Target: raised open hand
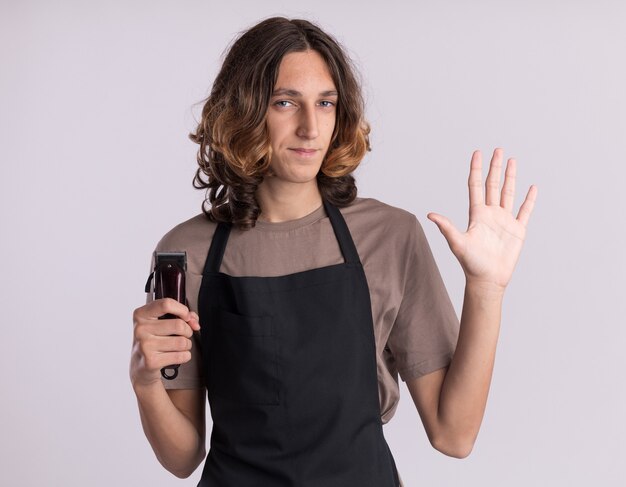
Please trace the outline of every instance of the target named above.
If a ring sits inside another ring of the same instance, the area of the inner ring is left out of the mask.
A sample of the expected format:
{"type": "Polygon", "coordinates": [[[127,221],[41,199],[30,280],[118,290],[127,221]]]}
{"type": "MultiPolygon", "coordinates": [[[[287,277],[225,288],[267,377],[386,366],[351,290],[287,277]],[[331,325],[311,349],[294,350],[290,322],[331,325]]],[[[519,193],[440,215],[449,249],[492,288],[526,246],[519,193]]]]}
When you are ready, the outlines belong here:
{"type": "Polygon", "coordinates": [[[466,232],[462,233],[457,230],[447,217],[431,212],[426,216],[436,224],[446,239],[453,253],[459,261],[468,281],[490,285],[503,290],[509,282],[521,251],[525,237],[527,225],[532,212],[538,191],[536,185],[531,185],[516,217],[512,216],[515,191],[516,163],[515,159],[508,159],[504,183],[500,192],[500,182],[502,166],[502,149],[495,148],[485,184],[486,199],[482,189],[482,158],[480,150],[475,151],[472,156],[468,181],[469,191],[469,224],[466,232]]]}

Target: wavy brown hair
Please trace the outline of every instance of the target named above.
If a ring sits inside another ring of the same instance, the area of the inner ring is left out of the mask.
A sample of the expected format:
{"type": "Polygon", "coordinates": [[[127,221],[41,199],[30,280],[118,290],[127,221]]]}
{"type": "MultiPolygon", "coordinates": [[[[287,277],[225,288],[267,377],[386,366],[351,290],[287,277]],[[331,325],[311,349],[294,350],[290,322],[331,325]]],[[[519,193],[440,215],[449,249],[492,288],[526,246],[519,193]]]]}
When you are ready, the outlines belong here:
{"type": "Polygon", "coordinates": [[[309,21],[275,17],[264,20],[243,33],[234,43],[228,52],[208,98],[204,102],[201,119],[194,133],[189,134],[190,139],[200,146],[197,155],[198,168],[193,181],[194,188],[206,190],[206,197],[201,208],[210,220],[216,222],[229,222],[241,229],[253,228],[261,209],[254,194],[269,169],[271,153],[266,121],[266,115],[282,58],[288,53],[316,50],[326,62],[338,92],[338,98],[335,127],[330,144],[317,177],[318,186],[323,198],[340,207],[348,205],[355,199],[358,191],[352,174],[369,148],[369,125],[364,118],[364,104],[360,87],[351,63],[336,40],[309,21]]]}

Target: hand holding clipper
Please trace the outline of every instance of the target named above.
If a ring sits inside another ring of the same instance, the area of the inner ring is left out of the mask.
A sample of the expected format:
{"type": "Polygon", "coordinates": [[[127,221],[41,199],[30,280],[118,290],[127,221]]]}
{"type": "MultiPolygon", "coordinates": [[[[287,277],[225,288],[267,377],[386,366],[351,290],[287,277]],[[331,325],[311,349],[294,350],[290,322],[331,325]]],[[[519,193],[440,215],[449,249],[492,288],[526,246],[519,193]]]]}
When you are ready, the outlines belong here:
{"type": "MultiPolygon", "coordinates": [[[[186,305],[185,282],[186,258],[186,252],[155,252],[155,266],[153,274],[154,284],[154,299],[171,298],[181,303],[186,305]]],[[[164,379],[171,380],[177,377],[180,364],[174,364],[161,369],[161,374],[164,379]]],[[[158,319],[170,319],[177,318],[175,315],[165,314],[158,319]]],[[[146,292],[149,292],[150,279],[146,286],[146,292]]]]}

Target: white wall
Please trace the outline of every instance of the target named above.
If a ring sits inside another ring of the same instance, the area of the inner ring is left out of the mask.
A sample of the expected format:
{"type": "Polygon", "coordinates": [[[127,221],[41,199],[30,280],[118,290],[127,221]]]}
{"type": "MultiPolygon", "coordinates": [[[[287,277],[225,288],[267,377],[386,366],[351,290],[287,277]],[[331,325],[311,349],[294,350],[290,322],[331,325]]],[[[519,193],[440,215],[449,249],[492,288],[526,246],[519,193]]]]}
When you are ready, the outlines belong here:
{"type": "Polygon", "coordinates": [[[399,411],[385,432],[407,486],[481,486],[626,485],[625,458],[624,325],[626,126],[626,4],[619,1],[503,1],[375,2],[366,8],[359,1],[165,1],[95,2],[34,0],[0,4],[0,175],[2,336],[0,340],[0,484],[15,486],[196,485],[201,470],[186,482],[175,479],[158,465],[142,432],[127,371],[131,340],[131,311],[144,301],[143,287],[153,246],[169,227],[199,212],[203,194],[191,188],[196,146],[186,138],[219,66],[221,54],[238,31],[274,14],[314,19],[343,42],[363,73],[374,150],[356,173],[361,193],[413,211],[422,222],[457,310],[462,307],[463,274],[435,225],[424,217],[431,210],[450,216],[462,230],[467,222],[467,174],[471,152],[478,147],[488,156],[496,145],[518,159],[518,206],[530,183],[539,186],[539,197],[521,258],[506,297],[496,366],[487,412],[473,454],[465,460],[450,459],[431,449],[404,384],[399,411]]]}

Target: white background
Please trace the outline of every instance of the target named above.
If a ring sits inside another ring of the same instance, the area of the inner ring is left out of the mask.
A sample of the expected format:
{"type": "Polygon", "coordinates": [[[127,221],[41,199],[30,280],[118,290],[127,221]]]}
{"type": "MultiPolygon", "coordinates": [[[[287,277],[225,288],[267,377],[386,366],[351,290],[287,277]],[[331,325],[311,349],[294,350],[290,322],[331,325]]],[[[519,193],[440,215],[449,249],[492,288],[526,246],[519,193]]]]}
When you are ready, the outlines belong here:
{"type": "Polygon", "coordinates": [[[199,212],[203,194],[191,187],[197,147],[186,138],[220,65],[220,56],[237,33],[264,18],[275,15],[313,19],[343,42],[362,74],[373,147],[356,174],[360,193],[415,212],[422,223],[458,313],[462,309],[463,273],[436,226],[425,218],[430,210],[449,216],[461,230],[467,228],[467,174],[472,150],[482,149],[486,160],[496,145],[518,159],[518,207],[530,184],[538,184],[539,196],[523,252],[506,296],[496,366],[487,411],[473,453],[464,461],[445,457],[430,446],[404,383],[399,411],[384,429],[406,486],[613,486],[626,485],[625,458],[624,327],[625,272],[624,191],[626,152],[626,3],[618,1],[454,1],[374,2],[296,1],[4,1],[0,13],[0,175],[2,336],[0,340],[0,484],[8,486],[145,486],[196,485],[200,469],[188,480],[177,480],[159,466],[143,434],[128,374],[133,309],[144,302],[143,288],[153,247],[167,229],[199,212]]]}

